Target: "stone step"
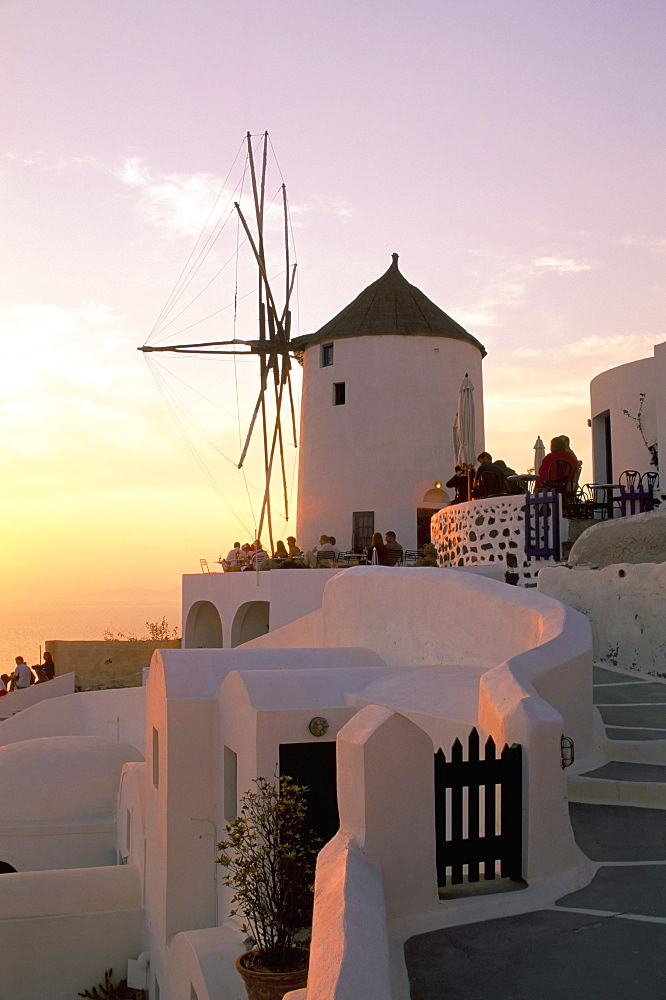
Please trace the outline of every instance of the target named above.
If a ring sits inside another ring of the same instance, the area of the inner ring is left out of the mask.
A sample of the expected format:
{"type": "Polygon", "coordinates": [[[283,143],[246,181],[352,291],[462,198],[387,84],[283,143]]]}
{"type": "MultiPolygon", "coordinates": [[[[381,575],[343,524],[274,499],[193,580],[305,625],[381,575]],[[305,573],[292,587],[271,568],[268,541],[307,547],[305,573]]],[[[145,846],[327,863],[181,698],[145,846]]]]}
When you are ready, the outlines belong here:
{"type": "Polygon", "coordinates": [[[568,780],[568,795],[570,800],[576,802],[616,804],[666,809],[666,765],[633,760],[629,761],[612,759],[605,764],[590,771],[571,776],[568,780]]]}
{"type": "Polygon", "coordinates": [[[623,762],[652,764],[666,766],[666,739],[653,739],[647,738],[641,741],[613,739],[607,739],[602,745],[602,751],[607,761],[618,761],[623,762]]]}

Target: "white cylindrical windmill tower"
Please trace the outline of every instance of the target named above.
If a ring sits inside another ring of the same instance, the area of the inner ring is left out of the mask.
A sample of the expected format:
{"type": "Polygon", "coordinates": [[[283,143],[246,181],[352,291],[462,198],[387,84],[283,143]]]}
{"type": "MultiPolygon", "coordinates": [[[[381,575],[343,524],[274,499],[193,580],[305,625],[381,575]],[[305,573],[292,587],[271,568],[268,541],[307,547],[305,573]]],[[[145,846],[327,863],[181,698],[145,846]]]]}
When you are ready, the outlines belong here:
{"type": "Polygon", "coordinates": [[[474,387],[477,454],[484,443],[482,373],[483,346],[413,285],[407,282],[398,268],[398,254],[393,254],[393,262],[386,272],[317,332],[300,337],[292,343],[302,353],[303,369],[297,527],[299,545],[311,548],[322,533],[336,536],[338,547],[362,551],[373,531],[394,531],[405,549],[415,548],[430,540],[429,517],[454,494],[438,486],[453,475],[456,458],[453,435],[460,383],[468,373],[474,387]]]}

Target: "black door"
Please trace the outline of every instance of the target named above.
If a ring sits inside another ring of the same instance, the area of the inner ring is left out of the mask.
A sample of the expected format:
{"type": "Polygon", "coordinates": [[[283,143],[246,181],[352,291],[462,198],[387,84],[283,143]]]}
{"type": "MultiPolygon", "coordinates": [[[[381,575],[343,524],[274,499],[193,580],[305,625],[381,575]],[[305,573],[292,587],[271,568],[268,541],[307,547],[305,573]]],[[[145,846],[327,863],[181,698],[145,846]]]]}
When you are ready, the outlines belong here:
{"type": "Polygon", "coordinates": [[[437,511],[430,508],[417,508],[417,545],[418,549],[422,549],[424,545],[431,542],[431,521],[432,517],[437,511]]]}
{"type": "Polygon", "coordinates": [[[281,744],[279,748],[279,775],[288,775],[298,783],[308,787],[307,800],[308,822],[312,830],[326,843],[339,829],[336,781],[336,745],[334,741],[287,744],[281,744]]]}
{"type": "Polygon", "coordinates": [[[357,512],[353,512],[352,538],[352,551],[356,553],[362,553],[370,547],[373,533],[374,533],[374,511],[361,511],[357,512]]]}

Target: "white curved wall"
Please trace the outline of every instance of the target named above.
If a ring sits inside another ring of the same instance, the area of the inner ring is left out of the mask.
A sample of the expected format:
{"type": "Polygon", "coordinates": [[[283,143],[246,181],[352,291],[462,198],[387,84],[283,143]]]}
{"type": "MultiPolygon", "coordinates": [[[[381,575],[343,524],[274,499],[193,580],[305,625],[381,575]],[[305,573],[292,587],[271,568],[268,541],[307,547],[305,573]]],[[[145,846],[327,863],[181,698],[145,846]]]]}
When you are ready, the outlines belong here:
{"type": "Polygon", "coordinates": [[[367,337],[334,340],[334,365],[320,368],[320,345],[314,345],[305,351],[301,414],[301,445],[298,499],[298,540],[300,547],[313,547],[322,532],[334,535],[340,548],[350,547],[353,511],[374,510],[376,531],[394,530],[404,548],[416,548],[416,512],[412,495],[416,482],[446,481],[454,474],[453,428],[457,410],[458,387],[468,372],[475,388],[476,450],[481,450],[484,442],[482,360],[479,350],[469,343],[436,337],[399,336],[367,337]],[[333,406],[333,383],[345,382],[346,404],[333,406]]]}
{"type": "MultiPolygon", "coordinates": [[[[647,393],[642,413],[642,424],[649,444],[657,440],[655,358],[646,358],[616,367],[600,374],[590,384],[593,442],[594,482],[606,482],[607,473],[604,458],[605,452],[603,438],[602,415],[608,412],[610,416],[612,460],[612,481],[617,483],[617,478],[624,469],[636,469],[642,473],[655,468],[650,463],[651,456],[634,421],[622,413],[625,408],[633,417],[637,415],[640,403],[640,393],[647,393]]],[[[662,393],[666,382],[662,382],[662,393]]]]}

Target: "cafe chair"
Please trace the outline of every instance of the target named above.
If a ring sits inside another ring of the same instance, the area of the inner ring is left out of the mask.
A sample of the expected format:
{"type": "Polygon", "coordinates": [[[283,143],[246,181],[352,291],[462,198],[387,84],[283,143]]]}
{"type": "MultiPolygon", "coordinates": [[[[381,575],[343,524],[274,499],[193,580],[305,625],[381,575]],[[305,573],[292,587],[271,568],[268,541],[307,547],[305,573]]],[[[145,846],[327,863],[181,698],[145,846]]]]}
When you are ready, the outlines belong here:
{"type": "Polygon", "coordinates": [[[563,514],[566,519],[587,520],[595,519],[595,507],[589,492],[589,488],[582,487],[570,493],[566,493],[563,497],[563,514]]]}
{"type": "Polygon", "coordinates": [[[624,486],[632,492],[641,486],[641,474],[636,470],[625,470],[618,476],[618,482],[620,486],[624,486]]]}
{"type": "Polygon", "coordinates": [[[656,491],[659,490],[660,483],[659,480],[659,473],[655,471],[651,471],[643,474],[641,481],[645,490],[649,493],[652,506],[651,509],[661,504],[661,499],[655,495],[656,491]]]}
{"type": "Polygon", "coordinates": [[[499,473],[492,471],[484,471],[481,469],[478,474],[478,481],[474,491],[474,499],[484,499],[493,497],[502,496],[507,494],[507,486],[505,478],[499,473]]]}
{"type": "Polygon", "coordinates": [[[555,490],[563,496],[567,493],[572,493],[572,475],[573,471],[571,462],[561,460],[557,460],[552,462],[549,468],[549,478],[541,482],[540,488],[543,489],[555,490]]]}
{"type": "Polygon", "coordinates": [[[612,501],[609,505],[607,490],[602,486],[590,484],[586,484],[582,488],[580,492],[583,497],[588,509],[592,510],[594,518],[598,516],[602,519],[607,519],[612,511],[612,501]]]}

